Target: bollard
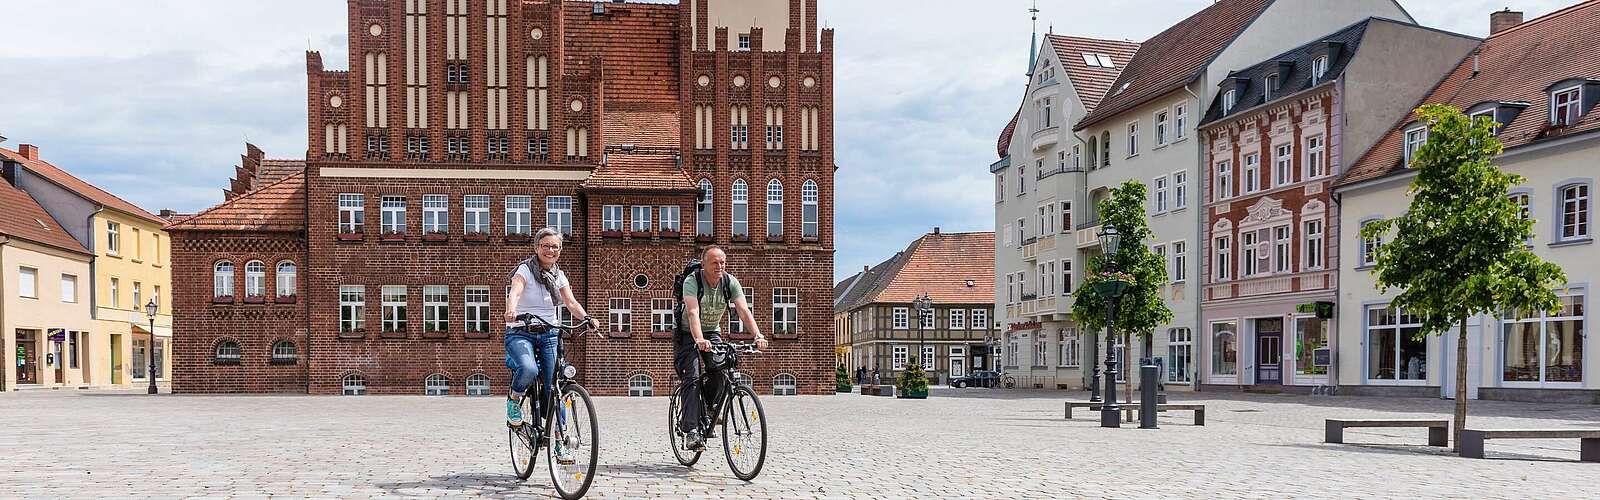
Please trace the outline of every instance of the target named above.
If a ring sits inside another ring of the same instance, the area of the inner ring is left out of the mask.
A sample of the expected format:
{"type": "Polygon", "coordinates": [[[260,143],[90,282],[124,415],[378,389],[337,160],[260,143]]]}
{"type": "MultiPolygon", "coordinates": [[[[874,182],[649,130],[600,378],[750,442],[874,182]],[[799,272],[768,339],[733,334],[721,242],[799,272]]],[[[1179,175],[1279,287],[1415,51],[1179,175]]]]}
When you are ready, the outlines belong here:
{"type": "Polygon", "coordinates": [[[1141,385],[1141,393],[1140,414],[1141,418],[1140,429],[1158,429],[1156,421],[1157,405],[1157,380],[1160,367],[1147,364],[1140,367],[1141,385]]]}

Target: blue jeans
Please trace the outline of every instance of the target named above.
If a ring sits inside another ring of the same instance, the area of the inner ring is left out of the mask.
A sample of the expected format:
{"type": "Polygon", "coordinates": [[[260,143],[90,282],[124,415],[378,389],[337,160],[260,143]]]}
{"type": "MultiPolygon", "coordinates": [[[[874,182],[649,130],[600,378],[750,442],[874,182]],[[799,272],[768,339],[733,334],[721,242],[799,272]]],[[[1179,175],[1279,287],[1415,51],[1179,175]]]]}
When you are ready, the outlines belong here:
{"type": "MultiPolygon", "coordinates": [[[[541,384],[542,394],[549,395],[553,389],[553,378],[557,355],[558,331],[553,330],[539,334],[532,333],[520,328],[507,328],[504,341],[505,349],[513,374],[511,384],[511,391],[516,394],[524,394],[532,384],[536,376],[541,384]]],[[[540,411],[537,406],[536,400],[535,411],[540,411]]]]}

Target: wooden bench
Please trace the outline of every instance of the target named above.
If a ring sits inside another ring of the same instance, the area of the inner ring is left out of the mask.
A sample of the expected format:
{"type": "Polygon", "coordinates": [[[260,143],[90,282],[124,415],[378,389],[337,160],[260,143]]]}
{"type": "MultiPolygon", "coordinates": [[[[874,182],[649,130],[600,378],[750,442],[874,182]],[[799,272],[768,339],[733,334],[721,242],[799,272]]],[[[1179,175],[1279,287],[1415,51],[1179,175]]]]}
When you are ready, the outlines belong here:
{"type": "Polygon", "coordinates": [[[892,385],[874,385],[869,384],[865,385],[861,385],[861,395],[882,396],[893,397],[895,393],[895,387],[892,385]]]}
{"type": "Polygon", "coordinates": [[[1484,458],[1484,441],[1490,439],[1580,439],[1580,462],[1600,462],[1600,429],[1462,429],[1460,438],[1457,444],[1458,455],[1465,458],[1484,458]]]}
{"type": "Polygon", "coordinates": [[[1428,445],[1441,447],[1448,446],[1448,420],[1440,419],[1325,419],[1325,443],[1344,443],[1344,429],[1352,427],[1382,427],[1391,428],[1414,427],[1428,427],[1428,445]]]}
{"type": "MultiPolygon", "coordinates": [[[[1205,406],[1201,404],[1190,404],[1179,403],[1175,404],[1156,404],[1158,413],[1172,410],[1187,411],[1194,411],[1194,425],[1205,426],[1205,406]]],[[[1098,402],[1074,401],[1067,401],[1065,405],[1065,419],[1072,419],[1072,408],[1087,408],[1094,412],[1100,410],[1102,403],[1098,402]]],[[[1129,404],[1119,404],[1127,422],[1133,422],[1140,407],[1137,402],[1129,404]]]]}

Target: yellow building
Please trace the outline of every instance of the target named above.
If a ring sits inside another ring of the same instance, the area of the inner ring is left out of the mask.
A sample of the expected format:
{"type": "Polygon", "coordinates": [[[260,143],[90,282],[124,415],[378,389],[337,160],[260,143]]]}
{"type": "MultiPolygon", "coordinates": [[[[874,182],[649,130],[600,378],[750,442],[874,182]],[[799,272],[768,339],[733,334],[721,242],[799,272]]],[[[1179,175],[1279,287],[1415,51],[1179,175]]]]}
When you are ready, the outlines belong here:
{"type": "Polygon", "coordinates": [[[91,326],[80,348],[86,365],[79,385],[95,387],[142,387],[147,385],[152,353],[156,356],[157,380],[164,388],[171,377],[170,363],[171,327],[170,301],[165,294],[170,290],[169,241],[162,228],[166,221],[39,158],[39,147],[23,144],[15,152],[0,148],[6,179],[28,195],[63,227],[65,232],[92,256],[90,267],[78,281],[87,285],[81,292],[91,326]],[[146,314],[146,305],[155,303],[157,312],[153,319],[146,314]]]}

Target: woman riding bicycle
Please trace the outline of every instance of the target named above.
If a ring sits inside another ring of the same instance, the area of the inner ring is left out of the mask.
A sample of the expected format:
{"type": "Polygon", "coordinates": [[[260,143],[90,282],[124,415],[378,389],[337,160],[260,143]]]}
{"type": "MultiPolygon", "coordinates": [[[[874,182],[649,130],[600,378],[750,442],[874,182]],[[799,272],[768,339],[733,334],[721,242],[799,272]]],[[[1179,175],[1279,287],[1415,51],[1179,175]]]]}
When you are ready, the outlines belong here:
{"type": "MultiPolygon", "coordinates": [[[[575,298],[567,278],[557,265],[563,243],[561,233],[552,227],[538,230],[535,239],[537,246],[535,255],[519,263],[511,276],[504,316],[507,328],[504,343],[512,376],[509,398],[507,402],[507,423],[513,426],[523,425],[524,417],[521,410],[520,399],[537,377],[544,394],[551,394],[560,331],[540,326],[525,326],[515,318],[522,314],[534,314],[549,324],[560,324],[556,313],[558,300],[582,322],[590,321],[585,309],[575,298]]],[[[537,415],[543,411],[535,406],[536,414],[526,419],[530,422],[538,422],[537,415]]]]}

